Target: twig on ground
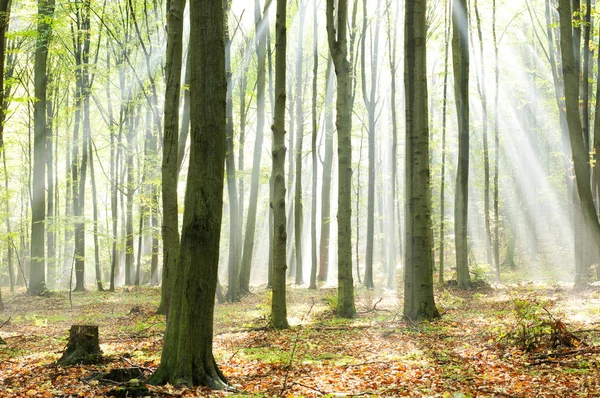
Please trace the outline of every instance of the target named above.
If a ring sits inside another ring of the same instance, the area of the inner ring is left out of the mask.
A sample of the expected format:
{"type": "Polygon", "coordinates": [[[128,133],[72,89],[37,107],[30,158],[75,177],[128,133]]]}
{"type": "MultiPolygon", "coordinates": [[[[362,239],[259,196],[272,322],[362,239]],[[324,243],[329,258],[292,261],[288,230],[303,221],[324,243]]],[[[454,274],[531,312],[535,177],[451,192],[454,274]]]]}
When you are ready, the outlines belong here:
{"type": "Polygon", "coordinates": [[[119,359],[124,362],[128,364],[129,366],[133,368],[137,368],[143,371],[147,371],[148,372],[153,373],[155,369],[153,369],[141,366],[135,364],[130,360],[129,359],[124,357],[120,357],[119,359]]]}
{"type": "Polygon", "coordinates": [[[345,368],[356,367],[374,364],[384,364],[389,366],[390,364],[389,362],[383,361],[369,361],[365,362],[353,364],[349,364],[343,365],[341,367],[345,368]]]}
{"type": "Polygon", "coordinates": [[[0,329],[10,322],[10,321],[12,317],[9,317],[6,321],[1,324],[3,325],[0,325],[0,329]]]}
{"type": "Polygon", "coordinates": [[[548,358],[565,357],[573,355],[593,353],[600,353],[600,347],[593,346],[595,347],[591,347],[578,350],[574,350],[563,352],[552,353],[544,354],[539,355],[534,358],[536,360],[540,360],[548,358]]]}

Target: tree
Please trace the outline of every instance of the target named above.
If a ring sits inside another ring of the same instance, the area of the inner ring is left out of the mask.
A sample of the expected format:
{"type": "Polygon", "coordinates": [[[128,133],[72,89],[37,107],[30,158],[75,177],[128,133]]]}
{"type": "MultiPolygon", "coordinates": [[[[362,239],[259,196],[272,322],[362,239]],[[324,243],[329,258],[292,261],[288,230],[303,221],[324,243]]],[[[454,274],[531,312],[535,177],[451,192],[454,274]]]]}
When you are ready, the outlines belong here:
{"type": "MultiPolygon", "coordinates": [[[[584,228],[584,236],[592,240],[596,255],[600,255],[600,225],[593,200],[590,182],[590,173],[588,165],[589,158],[584,139],[582,123],[579,113],[578,73],[574,53],[574,44],[572,28],[572,16],[570,0],[559,0],[560,40],[562,67],[562,72],[564,80],[564,93],[566,109],[566,116],[572,157],[575,173],[576,185],[580,207],[582,212],[584,228]]],[[[587,284],[587,270],[577,266],[575,280],[575,286],[580,287],[587,284]]]]}
{"type": "Polygon", "coordinates": [[[368,115],[368,190],[366,258],[364,283],[367,288],[373,288],[373,265],[374,231],[375,181],[375,148],[377,96],[378,65],[379,37],[380,21],[379,17],[381,5],[381,0],[377,1],[375,16],[377,19],[375,31],[372,37],[371,52],[371,63],[370,90],[367,89],[366,64],[366,44],[367,22],[367,1],[363,0],[363,35],[361,43],[362,51],[361,50],[362,91],[364,100],[368,115]]]}
{"type": "Polygon", "coordinates": [[[431,202],[429,155],[429,141],[427,85],[426,48],[427,27],[426,22],[426,0],[405,0],[405,77],[406,109],[406,228],[404,317],[412,320],[431,319],[439,316],[433,297],[433,274],[431,202]]]}
{"type": "Polygon", "coordinates": [[[318,281],[327,281],[329,265],[329,249],[331,218],[331,188],[333,157],[333,92],[334,94],[333,84],[332,61],[330,56],[327,63],[326,75],[325,110],[325,146],[323,163],[321,201],[321,232],[319,250],[319,268],[318,281]]]}
{"type": "Polygon", "coordinates": [[[179,235],[177,185],[178,178],[179,102],[181,83],[183,30],[183,13],[185,6],[185,0],[169,0],[167,14],[167,42],[165,72],[166,80],[164,118],[163,152],[161,177],[162,185],[162,209],[163,213],[162,224],[163,254],[163,266],[161,303],[159,307],[159,312],[168,314],[173,276],[178,255],[180,242],[179,235]]]}
{"type": "Polygon", "coordinates": [[[227,152],[226,156],[227,186],[229,203],[230,215],[229,251],[228,268],[228,281],[227,300],[231,302],[236,301],[238,297],[237,291],[239,263],[239,253],[238,246],[240,243],[238,240],[239,218],[237,187],[235,160],[234,136],[233,115],[233,87],[231,67],[231,42],[229,22],[230,0],[225,0],[225,16],[226,20],[225,33],[225,50],[226,64],[227,86],[227,102],[226,106],[227,114],[227,152]]]}
{"type": "Polygon", "coordinates": [[[261,26],[268,26],[267,11],[261,17],[260,0],[255,0],[254,17],[255,15],[255,29],[257,33],[256,42],[256,48],[258,65],[257,76],[257,126],[254,150],[249,203],[248,208],[245,234],[243,247],[239,286],[241,293],[249,293],[250,274],[251,268],[254,243],[260,169],[260,164],[262,152],[262,147],[264,135],[266,71],[265,65],[266,55],[266,36],[261,26]]]}
{"type": "Polygon", "coordinates": [[[286,95],[286,19],[287,13],[286,0],[277,0],[276,23],[275,100],[274,122],[272,128],[273,132],[272,173],[273,187],[271,191],[271,206],[273,210],[273,229],[274,233],[272,246],[273,254],[273,268],[271,322],[272,326],[277,329],[284,329],[289,327],[287,320],[286,295],[287,232],[286,217],[285,151],[285,117],[286,95]]]}
{"type": "Polygon", "coordinates": [[[455,98],[458,121],[458,149],[459,147],[455,197],[455,231],[457,278],[459,288],[465,289],[470,287],[470,279],[468,257],[468,190],[469,168],[469,98],[468,94],[469,80],[469,53],[467,32],[469,23],[467,11],[466,0],[455,0],[453,4],[453,16],[452,23],[453,27],[452,48],[455,98]]]}
{"type": "Polygon", "coordinates": [[[311,142],[312,164],[312,193],[311,216],[311,264],[310,283],[309,288],[316,289],[317,269],[317,232],[316,228],[317,222],[316,216],[317,212],[317,190],[318,178],[317,145],[317,137],[318,133],[317,120],[318,116],[317,111],[318,66],[319,62],[318,45],[317,1],[313,0],[313,73],[312,96],[312,138],[311,142]]]}
{"type": "Polygon", "coordinates": [[[32,211],[30,280],[28,290],[30,294],[37,295],[42,293],[46,290],[45,281],[45,244],[44,233],[45,211],[45,175],[46,153],[45,145],[46,135],[47,70],[48,48],[52,27],[50,21],[54,12],[54,0],[38,0],[38,15],[34,75],[34,93],[36,100],[34,104],[34,161],[32,186],[33,184],[31,207],[32,211]]]}
{"type": "Polygon", "coordinates": [[[348,0],[338,0],[337,31],[334,22],[334,0],[327,0],[326,7],[326,18],[328,42],[337,78],[337,93],[336,104],[337,114],[336,127],[338,135],[338,218],[338,298],[337,315],[344,318],[351,318],[355,316],[356,312],[354,300],[354,291],[352,271],[351,204],[352,166],[351,123],[351,66],[347,56],[347,32],[348,0]]]}
{"type": "Polygon", "coordinates": [[[295,158],[295,171],[296,175],[295,180],[294,211],[294,234],[296,271],[295,274],[295,285],[301,285],[304,283],[303,276],[303,248],[302,244],[303,226],[302,176],[302,151],[304,131],[303,90],[303,47],[304,23],[307,5],[307,1],[301,1],[299,5],[299,19],[298,42],[295,76],[296,80],[296,92],[295,96],[296,104],[296,121],[297,129],[296,133],[295,158]]]}
{"type": "Polygon", "coordinates": [[[447,125],[447,103],[448,63],[450,28],[451,0],[447,0],[445,9],[446,9],[444,20],[444,65],[443,88],[442,111],[442,162],[440,185],[440,224],[439,271],[438,278],[440,284],[444,284],[444,265],[445,259],[444,255],[445,243],[445,199],[446,177],[447,125]]]}
{"type": "Polygon", "coordinates": [[[217,365],[212,352],[214,305],[217,282],[221,220],[223,207],[224,167],[226,152],[226,85],[224,35],[224,10],[222,0],[191,0],[190,5],[190,60],[191,140],[189,170],[185,198],[185,206],[179,255],[173,271],[173,279],[178,289],[173,288],[160,365],[151,380],[156,383],[168,382],[175,385],[207,385],[213,388],[226,388],[227,382],[217,365]]]}

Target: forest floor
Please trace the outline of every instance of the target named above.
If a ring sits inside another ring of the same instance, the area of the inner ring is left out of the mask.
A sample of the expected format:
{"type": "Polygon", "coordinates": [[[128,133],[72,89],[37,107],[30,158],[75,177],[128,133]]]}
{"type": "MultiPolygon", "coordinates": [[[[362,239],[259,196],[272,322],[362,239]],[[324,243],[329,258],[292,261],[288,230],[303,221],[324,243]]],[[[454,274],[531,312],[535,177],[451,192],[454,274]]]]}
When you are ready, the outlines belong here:
{"type": "MultiPolygon", "coordinates": [[[[436,301],[442,317],[432,322],[416,323],[402,319],[401,298],[396,292],[358,289],[356,298],[358,315],[354,320],[337,319],[334,314],[335,289],[310,290],[290,287],[288,295],[288,313],[292,328],[283,332],[267,329],[270,293],[261,288],[238,303],[218,305],[216,312],[214,351],[218,365],[238,392],[214,392],[202,388],[186,389],[169,386],[148,386],[152,396],[332,396],[537,397],[600,397],[600,288],[576,293],[564,286],[528,284],[463,292],[451,289],[436,289],[436,301]]],[[[93,379],[93,374],[117,367],[138,367],[148,373],[159,365],[165,321],[164,317],[155,315],[160,293],[157,288],[129,287],[114,292],[94,292],[72,293],[72,307],[67,293],[57,291],[46,298],[27,296],[22,290],[12,294],[2,291],[6,310],[0,314],[0,336],[8,344],[0,346],[0,397],[43,397],[110,396],[121,383],[93,379]],[[71,324],[99,324],[101,348],[104,356],[102,364],[62,367],[56,364],[66,344],[71,324]]]]}

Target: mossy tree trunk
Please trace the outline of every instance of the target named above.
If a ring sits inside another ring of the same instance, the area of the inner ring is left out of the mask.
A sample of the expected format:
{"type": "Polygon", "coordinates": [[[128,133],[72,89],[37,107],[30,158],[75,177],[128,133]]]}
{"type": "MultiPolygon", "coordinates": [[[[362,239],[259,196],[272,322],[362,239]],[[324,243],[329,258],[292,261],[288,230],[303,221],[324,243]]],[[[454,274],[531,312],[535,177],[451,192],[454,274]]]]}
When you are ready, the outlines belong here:
{"type": "Polygon", "coordinates": [[[406,121],[406,229],[404,316],[412,320],[431,319],[439,316],[433,296],[433,245],[432,238],[430,170],[429,161],[429,142],[426,53],[426,0],[405,0],[405,85],[406,99],[405,103],[406,121]]]}
{"type": "Polygon", "coordinates": [[[212,354],[214,303],[217,286],[217,277],[221,223],[223,206],[224,170],[226,150],[226,85],[224,31],[224,10],[222,0],[191,0],[190,5],[190,64],[191,136],[190,157],[180,250],[173,274],[174,282],[178,289],[173,289],[160,365],[151,380],[156,383],[170,383],[174,385],[205,385],[215,388],[226,388],[227,382],[217,365],[212,354]]]}
{"type": "Polygon", "coordinates": [[[337,32],[334,22],[334,0],[327,0],[326,7],[326,14],[328,42],[333,61],[337,79],[337,97],[336,101],[337,117],[336,124],[338,136],[338,164],[339,168],[338,185],[338,296],[337,316],[350,319],[356,315],[352,269],[352,243],[351,210],[352,164],[351,126],[351,95],[352,89],[351,66],[347,56],[348,52],[347,38],[348,0],[339,0],[337,14],[337,32]]]}

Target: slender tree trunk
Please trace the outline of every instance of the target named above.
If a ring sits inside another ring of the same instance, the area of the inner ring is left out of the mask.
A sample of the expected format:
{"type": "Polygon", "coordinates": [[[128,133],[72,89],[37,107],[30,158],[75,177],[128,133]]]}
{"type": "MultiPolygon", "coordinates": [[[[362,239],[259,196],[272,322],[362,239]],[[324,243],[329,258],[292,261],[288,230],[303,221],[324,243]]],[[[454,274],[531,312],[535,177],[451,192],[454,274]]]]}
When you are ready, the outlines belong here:
{"type": "Polygon", "coordinates": [[[6,118],[6,114],[9,104],[10,85],[5,80],[5,76],[10,79],[13,75],[14,67],[8,60],[6,53],[7,42],[6,38],[6,34],[10,20],[10,12],[11,0],[0,0],[0,104],[2,108],[0,115],[0,156],[2,156],[4,175],[4,186],[5,190],[4,194],[5,212],[5,222],[7,237],[7,264],[9,277],[10,291],[14,293],[15,278],[13,260],[13,249],[14,243],[12,239],[12,230],[10,218],[11,213],[10,211],[9,178],[6,159],[6,149],[4,139],[4,125],[6,118]],[[5,63],[7,66],[5,70],[5,63]]]}
{"type": "Polygon", "coordinates": [[[469,30],[466,0],[455,0],[453,4],[453,32],[452,45],[455,99],[458,118],[458,137],[459,147],[454,210],[455,218],[456,259],[458,287],[462,289],[468,289],[471,283],[470,279],[468,257],[468,199],[469,161],[469,98],[468,94],[469,78],[469,54],[467,33],[469,30]]]}
{"type": "Polygon", "coordinates": [[[405,0],[405,64],[406,120],[406,232],[405,271],[404,316],[412,320],[431,319],[439,316],[433,296],[433,258],[431,254],[433,249],[432,237],[430,172],[429,161],[429,145],[426,54],[426,0],[405,0]]]}
{"type": "Polygon", "coordinates": [[[272,170],[273,187],[272,191],[271,204],[273,211],[274,230],[273,253],[273,275],[271,319],[272,326],[277,329],[284,329],[288,328],[286,300],[286,277],[287,245],[286,210],[285,155],[286,151],[285,144],[285,117],[286,95],[286,19],[287,15],[286,0],[277,0],[276,27],[276,40],[275,49],[276,53],[275,70],[275,100],[274,122],[272,128],[273,133],[272,170]]]}
{"type": "Polygon", "coordinates": [[[97,192],[93,159],[93,144],[91,139],[89,142],[89,151],[90,155],[89,159],[90,171],[90,175],[92,190],[93,212],[93,232],[94,248],[95,270],[96,283],[98,291],[104,291],[102,280],[102,275],[100,262],[99,245],[98,234],[99,236],[98,225],[98,213],[97,192]]]}
{"type": "MultiPolygon", "coordinates": [[[[493,266],[493,259],[492,240],[490,218],[490,166],[489,155],[488,132],[488,101],[486,85],[485,62],[483,47],[483,38],[481,24],[481,20],[477,4],[477,0],[474,0],[474,11],[476,19],[480,59],[478,89],[481,100],[482,108],[482,136],[483,146],[484,168],[484,221],[486,237],[486,251],[488,263],[493,266]]],[[[495,277],[499,281],[499,273],[495,277]]]]}
{"type": "Polygon", "coordinates": [[[347,0],[338,0],[337,31],[334,25],[334,0],[327,0],[326,7],[328,42],[334,64],[337,78],[337,94],[336,105],[337,111],[338,155],[339,171],[338,184],[338,300],[337,315],[344,318],[351,318],[355,316],[354,289],[352,271],[351,210],[351,190],[352,156],[351,133],[352,112],[351,105],[351,89],[352,85],[351,66],[347,56],[348,52],[347,43],[347,27],[348,7],[347,0]]]}
{"type": "Polygon", "coordinates": [[[326,282],[328,277],[329,261],[329,250],[331,217],[331,177],[333,161],[333,95],[334,91],[333,82],[333,63],[330,55],[328,60],[326,74],[325,111],[325,150],[323,162],[321,201],[321,218],[319,260],[319,271],[318,280],[326,282]]]}
{"type": "Polygon", "coordinates": [[[263,33],[262,24],[268,27],[268,14],[266,11],[261,17],[260,0],[255,0],[255,30],[260,33],[256,36],[257,68],[257,127],[253,159],[253,165],[251,181],[250,194],[242,256],[242,260],[240,272],[239,288],[241,293],[249,293],[250,277],[254,245],[256,219],[259,184],[260,163],[261,159],[264,134],[265,116],[265,98],[266,76],[265,60],[266,58],[266,39],[263,33]]]}
{"type": "Polygon", "coordinates": [[[446,135],[447,131],[447,97],[448,75],[449,41],[451,25],[451,14],[452,0],[446,0],[446,10],[444,19],[445,23],[444,33],[445,35],[444,40],[445,44],[444,51],[444,67],[443,88],[442,111],[442,151],[440,189],[440,222],[439,261],[438,282],[444,284],[445,242],[445,200],[446,178],[446,163],[447,139],[446,135]]]}
{"type": "Polygon", "coordinates": [[[318,34],[317,11],[317,0],[313,0],[313,71],[312,94],[312,138],[311,143],[312,165],[312,193],[311,216],[311,271],[309,288],[316,289],[317,271],[318,266],[317,259],[317,217],[317,195],[318,173],[317,141],[318,129],[317,120],[318,116],[317,111],[318,68],[319,59],[318,48],[318,34]]]}
{"type": "MultiPolygon", "coordinates": [[[[499,213],[499,123],[499,56],[498,43],[496,31],[496,0],[493,0],[492,5],[493,10],[492,23],[494,54],[494,127],[494,190],[493,194],[494,220],[494,240],[493,244],[494,258],[494,262],[496,266],[496,274],[499,279],[500,272],[499,235],[500,224],[499,213]]],[[[549,49],[552,54],[553,50],[549,49]]]]}
{"type": "Polygon", "coordinates": [[[363,0],[363,36],[361,44],[362,49],[361,54],[362,85],[363,97],[367,109],[368,117],[368,187],[367,224],[365,274],[364,284],[368,288],[374,288],[373,277],[374,223],[375,195],[375,155],[376,113],[378,66],[379,35],[380,23],[379,17],[381,4],[381,0],[377,0],[377,7],[375,12],[376,22],[375,34],[372,36],[371,47],[371,63],[370,90],[367,89],[366,66],[367,6],[367,1],[363,0]]]}
{"type": "Polygon", "coordinates": [[[295,250],[296,269],[295,278],[295,284],[300,285],[304,284],[303,275],[303,248],[302,244],[303,228],[303,216],[302,185],[302,153],[304,130],[303,91],[303,45],[304,23],[307,4],[305,0],[298,4],[300,8],[296,68],[296,92],[295,96],[296,104],[296,124],[297,126],[295,152],[295,184],[294,207],[294,228],[295,250]]]}
{"type": "MultiPolygon", "coordinates": [[[[388,36],[388,58],[391,77],[390,104],[392,131],[391,176],[391,195],[393,199],[390,207],[391,213],[389,216],[393,225],[396,221],[397,184],[396,183],[397,178],[398,150],[398,127],[396,105],[396,93],[397,45],[398,23],[400,18],[399,9],[401,1],[396,1],[395,13],[392,17],[391,4],[391,0],[386,5],[388,36]],[[393,28],[392,26],[392,18],[394,18],[393,28]]],[[[396,250],[391,249],[393,256],[388,268],[387,281],[387,289],[394,289],[395,285],[396,257],[396,250]]],[[[395,236],[395,228],[392,228],[392,235],[389,240],[394,247],[396,241],[395,236]]]]}
{"type": "Polygon", "coordinates": [[[238,246],[240,243],[238,239],[239,222],[238,218],[239,214],[235,162],[234,134],[233,117],[233,91],[231,65],[231,43],[229,21],[230,4],[228,0],[224,0],[225,8],[225,64],[227,80],[227,93],[226,102],[227,123],[226,130],[227,136],[226,140],[227,148],[226,158],[227,186],[229,202],[230,218],[228,273],[228,280],[227,301],[233,302],[238,300],[237,284],[238,286],[239,253],[238,246]]]}
{"type": "MultiPolygon", "coordinates": [[[[47,275],[46,279],[48,288],[52,289],[55,288],[57,259],[56,258],[56,241],[55,237],[56,223],[54,217],[54,199],[55,195],[54,178],[54,156],[53,133],[53,123],[54,113],[53,102],[54,98],[46,101],[46,114],[47,120],[46,135],[47,133],[46,142],[47,162],[46,166],[47,174],[46,173],[47,195],[46,226],[47,240],[47,275]]],[[[48,83],[51,87],[51,78],[48,76],[48,83]]],[[[53,97],[56,95],[53,89],[53,97]]]]}
{"type": "Polygon", "coordinates": [[[185,5],[185,0],[170,0],[167,12],[167,43],[165,73],[166,78],[162,167],[161,178],[163,215],[162,219],[163,259],[162,286],[161,301],[158,312],[168,314],[173,288],[173,276],[179,251],[179,234],[177,186],[178,177],[179,103],[181,82],[183,27],[183,16],[185,5]]]}

